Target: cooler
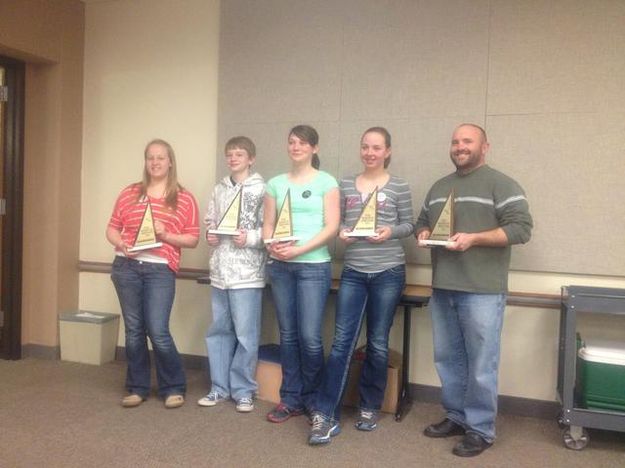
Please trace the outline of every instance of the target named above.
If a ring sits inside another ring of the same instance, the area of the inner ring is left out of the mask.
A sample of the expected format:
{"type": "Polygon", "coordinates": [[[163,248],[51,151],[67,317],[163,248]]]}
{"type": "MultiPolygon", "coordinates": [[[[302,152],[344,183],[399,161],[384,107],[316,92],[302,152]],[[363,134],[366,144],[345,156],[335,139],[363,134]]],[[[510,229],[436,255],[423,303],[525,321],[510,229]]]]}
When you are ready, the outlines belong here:
{"type": "Polygon", "coordinates": [[[625,411],[625,343],[612,341],[592,340],[579,350],[580,379],[582,403],[585,408],[618,411],[625,411]]]}

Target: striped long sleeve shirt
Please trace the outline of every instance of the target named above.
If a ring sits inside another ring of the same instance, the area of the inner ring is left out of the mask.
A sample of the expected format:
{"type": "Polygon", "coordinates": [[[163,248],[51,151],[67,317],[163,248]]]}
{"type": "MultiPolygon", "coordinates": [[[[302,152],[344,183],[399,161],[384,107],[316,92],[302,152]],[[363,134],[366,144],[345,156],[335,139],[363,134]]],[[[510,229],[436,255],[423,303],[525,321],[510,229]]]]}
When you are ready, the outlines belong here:
{"type": "MultiPolygon", "coordinates": [[[[377,207],[377,226],[391,226],[391,237],[385,242],[376,244],[360,239],[346,247],[344,258],[344,265],[360,272],[371,273],[380,272],[405,263],[405,256],[403,247],[400,239],[409,236],[413,233],[413,213],[411,192],[407,182],[396,176],[392,175],[386,185],[378,188],[377,207]]],[[[340,185],[341,207],[341,229],[352,228],[356,222],[362,210],[364,204],[369,194],[359,192],[355,187],[356,176],[350,176],[341,180],[340,185]]]]}

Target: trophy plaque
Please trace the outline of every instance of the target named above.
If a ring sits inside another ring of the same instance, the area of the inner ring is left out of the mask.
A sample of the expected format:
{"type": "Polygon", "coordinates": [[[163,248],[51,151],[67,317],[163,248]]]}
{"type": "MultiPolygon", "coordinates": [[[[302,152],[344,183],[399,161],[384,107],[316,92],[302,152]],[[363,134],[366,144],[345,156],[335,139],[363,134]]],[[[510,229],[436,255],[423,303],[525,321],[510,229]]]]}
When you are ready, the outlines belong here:
{"type": "Polygon", "coordinates": [[[242,186],[233,198],[218,224],[217,223],[216,229],[209,229],[208,232],[210,234],[236,236],[240,234],[239,225],[241,209],[242,193],[242,186]]]}
{"type": "Polygon", "coordinates": [[[279,212],[271,239],[264,239],[265,244],[269,244],[275,242],[286,242],[299,240],[299,238],[293,235],[291,204],[290,189],[288,189],[279,212]]]}
{"type": "Polygon", "coordinates": [[[452,189],[446,200],[439,216],[432,229],[429,239],[419,241],[419,245],[424,246],[452,246],[456,243],[448,239],[454,234],[454,193],[452,189]]]}
{"type": "Polygon", "coordinates": [[[163,242],[157,242],[151,205],[150,202],[146,195],[146,208],[143,215],[142,220],[137,233],[134,244],[131,248],[127,248],[128,252],[133,252],[150,249],[162,246],[163,242]]]}
{"type": "Polygon", "coordinates": [[[375,230],[377,223],[377,202],[378,188],[377,185],[373,192],[369,194],[364,204],[361,212],[353,228],[350,232],[345,233],[345,237],[375,237],[377,234],[375,230]]]}

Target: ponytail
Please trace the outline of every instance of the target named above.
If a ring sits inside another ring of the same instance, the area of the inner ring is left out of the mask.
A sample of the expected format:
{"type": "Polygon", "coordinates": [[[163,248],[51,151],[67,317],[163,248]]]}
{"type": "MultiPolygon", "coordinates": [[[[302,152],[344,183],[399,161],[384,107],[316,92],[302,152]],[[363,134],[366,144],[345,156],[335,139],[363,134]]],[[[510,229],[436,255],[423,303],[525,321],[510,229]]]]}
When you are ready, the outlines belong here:
{"type": "Polygon", "coordinates": [[[312,159],[311,164],[314,169],[319,169],[320,165],[320,159],[317,153],[315,153],[312,155],[312,159]]]}

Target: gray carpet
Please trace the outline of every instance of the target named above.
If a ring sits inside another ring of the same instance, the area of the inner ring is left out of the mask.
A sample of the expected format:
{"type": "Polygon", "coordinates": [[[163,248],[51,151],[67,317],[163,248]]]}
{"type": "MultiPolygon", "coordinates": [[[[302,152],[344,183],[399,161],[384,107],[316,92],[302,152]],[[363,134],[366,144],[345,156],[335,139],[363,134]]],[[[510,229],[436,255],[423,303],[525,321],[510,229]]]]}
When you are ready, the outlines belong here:
{"type": "Polygon", "coordinates": [[[591,430],[589,446],[578,452],[563,448],[561,433],[555,421],[504,415],[498,418],[498,438],[495,445],[477,458],[462,460],[449,452],[458,439],[432,440],[421,435],[424,426],[442,417],[439,405],[417,402],[404,420],[397,424],[389,414],[384,416],[378,429],[370,434],[353,429],[354,411],[346,409],[343,419],[343,431],[329,446],[309,447],[306,442],[309,427],[304,417],[294,418],[281,425],[269,423],[263,418],[272,405],[258,401],[252,414],[236,414],[233,402],[226,402],[214,408],[200,408],[195,402],[206,392],[207,378],[202,370],[187,371],[189,386],[186,405],[179,409],[165,410],[160,399],[152,398],[138,408],[124,409],[118,404],[123,393],[124,363],[118,362],[97,366],[45,360],[26,359],[19,361],[0,361],[1,422],[0,467],[243,467],[267,466],[282,467],[376,467],[380,466],[439,467],[459,466],[482,467],[625,467],[625,433],[591,430]]]}

